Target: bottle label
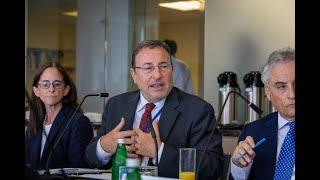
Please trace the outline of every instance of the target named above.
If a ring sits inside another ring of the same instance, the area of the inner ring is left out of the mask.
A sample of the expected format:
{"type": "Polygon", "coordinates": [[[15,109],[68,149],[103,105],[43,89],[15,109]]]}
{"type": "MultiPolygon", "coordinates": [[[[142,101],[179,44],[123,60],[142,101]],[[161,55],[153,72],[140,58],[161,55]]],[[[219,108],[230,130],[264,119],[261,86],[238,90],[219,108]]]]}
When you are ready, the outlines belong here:
{"type": "Polygon", "coordinates": [[[125,166],[119,166],[119,180],[125,179],[127,178],[123,178],[126,176],[123,176],[127,174],[127,167],[125,166]]]}

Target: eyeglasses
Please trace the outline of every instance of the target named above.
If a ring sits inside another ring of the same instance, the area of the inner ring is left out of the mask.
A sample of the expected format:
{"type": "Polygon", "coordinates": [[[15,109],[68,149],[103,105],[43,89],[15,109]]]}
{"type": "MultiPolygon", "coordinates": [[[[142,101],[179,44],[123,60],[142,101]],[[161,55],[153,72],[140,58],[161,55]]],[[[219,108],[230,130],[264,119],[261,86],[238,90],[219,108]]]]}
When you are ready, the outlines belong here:
{"type": "Polygon", "coordinates": [[[57,80],[53,80],[55,81],[51,82],[48,80],[42,80],[44,81],[39,81],[38,84],[39,87],[43,89],[48,89],[49,87],[50,89],[51,83],[53,87],[57,89],[59,89],[63,88],[64,83],[62,82],[64,81],[57,80]]]}
{"type": "Polygon", "coordinates": [[[143,73],[147,74],[152,72],[156,69],[154,68],[157,67],[163,72],[167,72],[170,68],[171,66],[172,68],[172,65],[168,63],[163,63],[161,64],[157,65],[159,66],[148,66],[142,67],[134,66],[134,68],[140,69],[144,72],[143,73]]]}

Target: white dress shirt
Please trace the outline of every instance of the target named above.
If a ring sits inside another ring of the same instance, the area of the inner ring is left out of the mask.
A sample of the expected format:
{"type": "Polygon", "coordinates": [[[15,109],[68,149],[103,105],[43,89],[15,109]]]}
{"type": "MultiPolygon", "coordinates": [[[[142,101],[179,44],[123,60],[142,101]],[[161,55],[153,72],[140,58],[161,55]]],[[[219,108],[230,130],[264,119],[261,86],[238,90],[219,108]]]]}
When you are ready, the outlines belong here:
{"type": "MultiPolygon", "coordinates": [[[[136,110],[133,124],[133,128],[139,128],[140,123],[142,115],[143,115],[146,105],[148,102],[143,96],[140,92],[140,99],[137,106],[136,110]]],[[[97,143],[96,153],[99,160],[102,161],[103,164],[106,164],[110,161],[113,154],[114,153],[109,153],[104,151],[101,146],[100,141],[101,138],[100,138],[97,143]]],[[[152,118],[160,111],[163,106],[166,99],[166,98],[163,99],[153,104],[155,104],[156,105],[152,111],[151,114],[152,118]]],[[[161,144],[158,150],[158,162],[160,162],[162,151],[163,151],[164,143],[161,143],[161,144]]],[[[144,157],[142,160],[141,166],[146,166],[148,163],[149,158],[148,157],[144,157]]],[[[161,112],[158,117],[154,120],[159,121],[161,114],[161,112]]],[[[155,165],[155,158],[153,158],[153,162],[155,165]]]]}
{"type": "Polygon", "coordinates": [[[41,147],[40,158],[41,158],[43,151],[47,138],[47,137],[49,134],[50,130],[52,126],[52,124],[48,124],[50,125],[43,125],[43,131],[42,136],[41,147]]]}
{"type": "MultiPolygon", "coordinates": [[[[278,112],[278,136],[277,147],[277,151],[276,158],[278,159],[283,142],[290,128],[288,122],[292,122],[292,120],[288,120],[284,119],[278,112]]],[[[252,164],[254,160],[247,166],[242,168],[237,166],[231,161],[231,173],[234,179],[237,180],[244,180],[248,179],[248,178],[252,164]]]]}

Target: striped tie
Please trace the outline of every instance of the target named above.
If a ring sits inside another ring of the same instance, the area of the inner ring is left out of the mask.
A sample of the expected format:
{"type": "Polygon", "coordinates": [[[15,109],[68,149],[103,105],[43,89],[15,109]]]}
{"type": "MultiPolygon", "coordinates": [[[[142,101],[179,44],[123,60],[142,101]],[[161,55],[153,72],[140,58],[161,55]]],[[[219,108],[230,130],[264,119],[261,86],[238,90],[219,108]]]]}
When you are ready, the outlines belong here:
{"type": "MultiPolygon", "coordinates": [[[[146,105],[144,114],[142,115],[139,127],[141,130],[147,133],[151,132],[150,131],[149,128],[148,123],[151,118],[151,112],[155,106],[155,104],[151,103],[147,103],[146,105]]],[[[142,163],[143,157],[144,156],[139,155],[140,162],[142,163]]]]}
{"type": "Polygon", "coordinates": [[[155,104],[151,103],[147,103],[146,105],[144,114],[142,115],[140,123],[139,128],[145,132],[149,133],[149,126],[151,125],[147,126],[147,125],[149,121],[151,118],[151,112],[155,106],[155,104]]]}

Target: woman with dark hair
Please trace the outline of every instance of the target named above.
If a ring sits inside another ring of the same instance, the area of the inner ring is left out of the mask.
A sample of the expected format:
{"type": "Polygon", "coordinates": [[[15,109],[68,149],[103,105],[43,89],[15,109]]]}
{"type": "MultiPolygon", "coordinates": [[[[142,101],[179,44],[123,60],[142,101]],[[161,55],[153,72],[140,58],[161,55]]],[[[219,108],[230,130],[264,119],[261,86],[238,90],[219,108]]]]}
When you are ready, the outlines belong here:
{"type": "MultiPolygon", "coordinates": [[[[25,142],[26,144],[25,150],[26,154],[25,159],[26,163],[26,167],[36,170],[41,169],[46,169],[49,153],[64,129],[72,115],[75,111],[78,104],[76,87],[66,71],[59,63],[53,62],[49,62],[44,64],[35,75],[32,86],[30,117],[27,127],[26,138],[25,142]]],[[[82,112],[77,112],[63,137],[61,139],[52,153],[49,163],[48,168],[84,167],[88,167],[85,158],[85,150],[87,145],[93,137],[93,130],[89,120],[82,112]]]]}

